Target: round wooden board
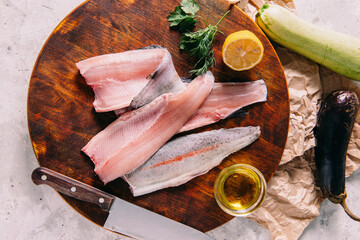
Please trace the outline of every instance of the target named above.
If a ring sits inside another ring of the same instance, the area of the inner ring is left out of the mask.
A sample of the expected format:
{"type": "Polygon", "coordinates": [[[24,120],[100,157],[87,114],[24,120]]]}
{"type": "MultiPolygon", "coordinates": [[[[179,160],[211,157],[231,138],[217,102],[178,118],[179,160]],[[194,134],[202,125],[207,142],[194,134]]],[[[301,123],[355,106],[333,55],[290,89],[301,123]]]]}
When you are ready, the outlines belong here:
{"type": "MultiPolygon", "coordinates": [[[[264,79],[268,89],[268,102],[255,104],[247,107],[248,114],[243,117],[233,117],[196,130],[195,132],[226,127],[257,125],[261,126],[261,137],[253,144],[225,159],[221,165],[181,186],[167,189],[135,198],[131,194],[127,185],[122,179],[118,179],[104,186],[93,171],[93,163],[80,149],[95,135],[115,119],[114,113],[95,113],[92,104],[94,96],[91,88],[87,85],[75,66],[76,62],[94,56],[140,48],[154,44],[161,45],[168,48],[173,58],[175,66],[181,76],[187,77],[194,63],[194,59],[189,58],[187,54],[179,50],[180,33],[170,29],[166,17],[180,1],[168,1],[154,0],[148,1],[126,0],[119,1],[101,0],[88,0],[66,17],[53,32],[40,53],[34,68],[29,87],[28,104],[28,120],[31,139],[39,164],[96,187],[135,204],[203,231],[208,231],[230,220],[232,216],[225,214],[217,205],[213,196],[213,186],[215,178],[221,169],[234,163],[249,163],[258,168],[268,181],[276,170],[282,155],[287,137],[289,120],[289,104],[287,84],[281,64],[270,42],[253,21],[244,13],[234,7],[218,28],[226,35],[218,34],[214,43],[216,64],[212,71],[217,81],[247,81],[264,79]],[[263,59],[254,69],[241,72],[232,71],[222,63],[221,48],[225,38],[231,32],[247,29],[255,33],[264,45],[265,50],[263,59]]],[[[199,0],[200,10],[198,14],[202,16],[211,24],[215,24],[229,7],[228,1],[199,0]]],[[[108,214],[100,210],[98,206],[63,196],[68,203],[84,216],[102,226],[108,214]]],[[[205,24],[199,20],[197,30],[205,24]]]]}

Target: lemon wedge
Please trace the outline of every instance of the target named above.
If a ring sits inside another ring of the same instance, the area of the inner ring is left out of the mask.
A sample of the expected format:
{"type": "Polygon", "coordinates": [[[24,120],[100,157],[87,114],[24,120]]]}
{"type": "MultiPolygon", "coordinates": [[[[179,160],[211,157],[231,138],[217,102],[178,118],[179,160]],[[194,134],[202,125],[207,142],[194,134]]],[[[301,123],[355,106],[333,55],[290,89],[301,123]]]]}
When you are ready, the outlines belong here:
{"type": "Polygon", "coordinates": [[[242,30],[231,34],[226,38],[222,48],[222,55],[224,63],[229,67],[234,70],[238,71],[247,70],[252,68],[260,62],[263,56],[264,49],[262,44],[260,40],[255,36],[255,34],[247,30],[242,30]]]}

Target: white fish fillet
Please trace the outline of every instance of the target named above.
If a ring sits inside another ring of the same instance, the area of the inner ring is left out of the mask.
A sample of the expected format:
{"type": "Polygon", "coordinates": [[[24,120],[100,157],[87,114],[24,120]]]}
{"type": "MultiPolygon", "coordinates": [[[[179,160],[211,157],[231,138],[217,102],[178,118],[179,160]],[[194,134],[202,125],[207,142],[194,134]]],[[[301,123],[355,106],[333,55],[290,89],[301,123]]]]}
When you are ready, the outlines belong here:
{"type": "MultiPolygon", "coordinates": [[[[224,83],[216,82],[211,92],[207,98],[197,111],[185,124],[179,131],[180,132],[188,131],[197,128],[214,123],[218,121],[226,118],[238,110],[244,107],[255,103],[267,101],[267,88],[265,82],[261,78],[261,80],[245,82],[232,82],[224,83]]],[[[114,112],[118,115],[120,115],[127,111],[127,109],[121,109],[114,112]]]]}
{"type": "Polygon", "coordinates": [[[224,119],[236,111],[246,106],[259,102],[265,102],[267,99],[267,88],[264,80],[256,80],[258,81],[241,82],[215,83],[214,87],[208,97],[193,116],[186,122],[179,132],[183,132],[214,123],[222,119],[224,119]]]}
{"type": "Polygon", "coordinates": [[[247,146],[260,137],[260,126],[254,127],[250,126],[248,127],[240,127],[229,129],[222,129],[204,132],[180,137],[167,143],[161,148],[147,161],[141,166],[132,172],[123,176],[124,180],[128,183],[134,196],[138,196],[159,190],[165,188],[180,185],[194,178],[207,172],[211,169],[220,164],[225,157],[247,146]]]}
{"type": "Polygon", "coordinates": [[[82,149],[91,159],[95,165],[95,171],[103,182],[107,183],[132,171],[141,165],[155,153],[160,148],[183,126],[186,121],[198,108],[206,98],[212,89],[214,82],[214,77],[210,71],[205,74],[198,77],[183,91],[177,94],[166,93],[160,96],[150,103],[138,109],[126,113],[120,117],[90,140],[90,142],[82,149]]]}
{"type": "Polygon", "coordinates": [[[128,109],[136,109],[150,102],[159,96],[164,93],[177,93],[184,90],[186,86],[182,81],[177,72],[174,66],[171,56],[168,51],[164,56],[160,64],[154,72],[148,76],[149,81],[146,86],[142,89],[138,95],[134,97],[128,109]]]}
{"type": "Polygon", "coordinates": [[[81,74],[85,79],[87,84],[91,86],[95,94],[93,105],[97,112],[104,112],[118,109],[129,106],[134,97],[144,88],[149,81],[147,77],[155,71],[162,61],[165,55],[171,55],[165,48],[153,48],[151,49],[140,49],[111,54],[107,54],[94,57],[81,61],[76,64],[81,74]]]}

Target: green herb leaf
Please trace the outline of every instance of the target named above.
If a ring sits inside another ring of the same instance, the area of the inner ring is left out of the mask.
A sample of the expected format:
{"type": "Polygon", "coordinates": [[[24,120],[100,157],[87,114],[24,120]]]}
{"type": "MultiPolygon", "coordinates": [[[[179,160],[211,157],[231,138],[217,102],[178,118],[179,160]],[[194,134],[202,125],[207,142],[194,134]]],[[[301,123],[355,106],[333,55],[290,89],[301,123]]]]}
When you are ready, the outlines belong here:
{"type": "Polygon", "coordinates": [[[203,57],[199,59],[199,61],[195,64],[194,69],[190,71],[190,74],[195,74],[193,75],[198,76],[206,73],[208,69],[209,68],[213,67],[214,63],[215,65],[214,53],[214,49],[211,49],[206,56],[203,57]]]}
{"type": "Polygon", "coordinates": [[[209,25],[204,21],[207,27],[199,30],[195,32],[190,31],[195,27],[196,23],[196,14],[199,9],[199,4],[194,0],[182,0],[179,6],[175,7],[175,9],[167,18],[170,23],[170,27],[179,27],[179,30],[183,33],[180,44],[180,49],[185,51],[191,56],[197,58],[197,61],[194,66],[194,69],[189,72],[197,76],[206,73],[207,69],[212,67],[215,62],[214,56],[213,41],[218,31],[221,33],[217,28],[220,23],[229,12],[230,11],[226,12],[222,18],[218,22],[215,26],[209,25]]]}
{"type": "Polygon", "coordinates": [[[182,0],[181,4],[180,2],[181,8],[185,13],[193,15],[197,15],[196,14],[199,9],[199,5],[196,1],[192,0],[182,0]]]}
{"type": "Polygon", "coordinates": [[[212,67],[215,62],[214,57],[213,41],[217,32],[217,27],[209,25],[207,28],[201,29],[195,32],[185,33],[181,40],[180,45],[180,49],[184,50],[189,53],[189,55],[198,59],[197,63],[194,65],[194,69],[189,72],[197,76],[206,73],[207,69],[212,67]]]}
{"type": "Polygon", "coordinates": [[[179,27],[180,32],[184,33],[188,32],[195,27],[196,23],[196,19],[192,18],[187,18],[185,19],[181,22],[181,23],[179,27]]]}
{"type": "Polygon", "coordinates": [[[167,16],[168,21],[170,22],[170,26],[176,26],[181,23],[180,22],[186,18],[186,15],[184,16],[183,12],[180,6],[177,6],[173,12],[170,12],[170,15],[167,16]]]}
{"type": "Polygon", "coordinates": [[[197,2],[193,0],[183,0],[180,4],[180,6],[176,6],[174,10],[167,16],[167,18],[170,23],[170,27],[179,27],[179,30],[184,33],[185,32],[191,31],[196,25],[197,21],[195,18],[196,13],[199,9],[199,6],[197,2]]]}
{"type": "Polygon", "coordinates": [[[211,49],[213,44],[212,43],[217,31],[216,27],[210,25],[209,27],[193,32],[184,33],[184,37],[181,37],[180,48],[188,52],[191,56],[201,58],[208,55],[208,53],[211,49]]]}
{"type": "Polygon", "coordinates": [[[199,30],[195,32],[186,32],[181,38],[180,49],[185,50],[189,55],[198,59],[198,60],[194,66],[194,69],[189,72],[197,76],[206,73],[207,69],[212,67],[215,63],[214,55],[213,42],[218,31],[217,27],[223,19],[228,13],[227,11],[224,15],[215,26],[209,25],[205,28],[199,30]]]}

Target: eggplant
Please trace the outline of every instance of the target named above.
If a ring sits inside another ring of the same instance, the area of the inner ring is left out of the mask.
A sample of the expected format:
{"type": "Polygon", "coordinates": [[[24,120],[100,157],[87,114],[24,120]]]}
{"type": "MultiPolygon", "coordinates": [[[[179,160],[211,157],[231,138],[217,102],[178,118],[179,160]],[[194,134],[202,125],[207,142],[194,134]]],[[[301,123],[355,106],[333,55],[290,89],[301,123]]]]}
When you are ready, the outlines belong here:
{"type": "Polygon", "coordinates": [[[347,214],[353,219],[360,222],[360,219],[351,212],[347,206],[345,200],[347,196],[345,186],[345,168],[346,154],[350,138],[359,106],[359,100],[357,96],[354,92],[346,90],[337,90],[328,95],[321,103],[319,111],[317,115],[317,122],[314,129],[315,143],[315,155],[316,171],[318,175],[319,186],[324,196],[334,203],[341,204],[347,214]]]}

